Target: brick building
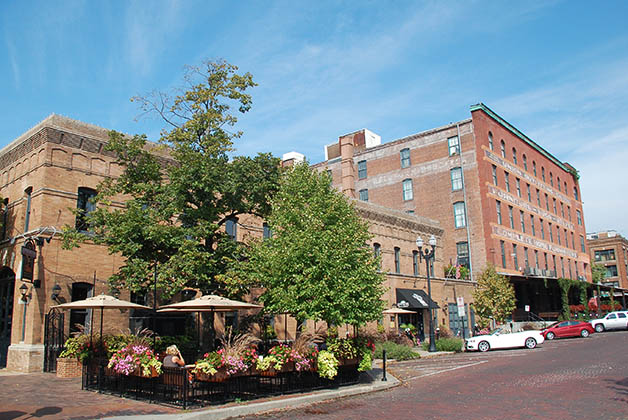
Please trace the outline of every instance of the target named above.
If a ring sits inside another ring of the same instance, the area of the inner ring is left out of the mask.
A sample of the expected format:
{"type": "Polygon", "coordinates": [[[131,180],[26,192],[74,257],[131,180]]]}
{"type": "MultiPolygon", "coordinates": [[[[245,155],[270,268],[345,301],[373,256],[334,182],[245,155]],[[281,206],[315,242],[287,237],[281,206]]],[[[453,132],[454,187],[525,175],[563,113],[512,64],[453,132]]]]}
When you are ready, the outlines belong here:
{"type": "MultiPolygon", "coordinates": [[[[51,307],[59,303],[74,301],[109,291],[107,279],[124,262],[119,255],[110,255],[105,247],[87,243],[71,251],[62,249],[60,233],[64,225],[80,226],[83,219],[72,210],[90,211],[89,198],[96,193],[97,186],[106,177],[117,177],[123,169],[115,163],[114,155],[104,150],[109,130],[57,115],[51,115],[26,132],[0,151],[0,195],[4,199],[3,224],[0,240],[0,365],[15,370],[28,372],[41,371],[50,346],[44,346],[46,332],[51,332],[45,321],[47,314],[52,314],[51,307]],[[55,285],[60,287],[60,293],[52,292],[55,285]],[[26,297],[26,304],[22,298],[22,289],[26,297]]],[[[403,289],[423,296],[426,284],[424,269],[413,253],[416,235],[420,234],[427,240],[433,233],[441,243],[442,231],[437,222],[373,204],[357,202],[356,206],[361,215],[369,221],[374,247],[381,249],[382,267],[388,270],[386,299],[389,307],[400,302],[396,290],[403,289]]],[[[459,320],[448,309],[458,295],[469,301],[472,287],[468,281],[451,279],[433,284],[433,298],[440,306],[436,311],[440,323],[447,324],[448,316],[455,326],[459,320]]],[[[119,333],[138,326],[145,326],[149,314],[138,311],[107,310],[104,317],[104,333],[119,333]]],[[[243,215],[226,227],[236,240],[246,242],[253,238],[261,238],[267,230],[261,220],[249,215],[243,215]]],[[[67,310],[61,328],[65,337],[80,324],[90,329],[94,314],[89,310],[67,310]]],[[[279,338],[294,338],[295,320],[280,315],[272,321],[279,338]]],[[[411,308],[417,315],[407,316],[404,321],[414,323],[423,331],[428,320],[426,307],[411,302],[411,308]]],[[[169,336],[179,328],[181,319],[171,319],[166,314],[159,327],[169,336]]],[[[219,313],[216,317],[216,327],[219,331],[225,324],[236,322],[236,313],[219,313]]],[[[434,269],[436,273],[442,272],[442,249],[439,245],[434,269]]],[[[145,302],[123,290],[119,297],[141,303],[145,302]]],[[[121,206],[120,202],[111,205],[121,206]]]]}
{"type": "Polygon", "coordinates": [[[338,142],[325,147],[326,160],[313,166],[331,174],[334,185],[352,197],[412,214],[425,215],[438,221],[444,232],[441,245],[443,265],[460,264],[469,268],[471,282],[491,262],[499,272],[507,276],[516,288],[518,315],[529,305],[532,312],[553,314],[560,309],[560,294],[555,280],[562,277],[591,282],[590,258],[586,248],[584,219],[577,172],[572,166],[559,160],[483,104],[471,106],[471,118],[383,144],[378,135],[363,129],[340,137],[338,142]]]}
{"type": "Polygon", "coordinates": [[[628,240],[616,232],[611,230],[587,234],[587,241],[593,263],[602,265],[606,268],[605,278],[603,282],[604,285],[616,288],[628,289],[628,240]]]}

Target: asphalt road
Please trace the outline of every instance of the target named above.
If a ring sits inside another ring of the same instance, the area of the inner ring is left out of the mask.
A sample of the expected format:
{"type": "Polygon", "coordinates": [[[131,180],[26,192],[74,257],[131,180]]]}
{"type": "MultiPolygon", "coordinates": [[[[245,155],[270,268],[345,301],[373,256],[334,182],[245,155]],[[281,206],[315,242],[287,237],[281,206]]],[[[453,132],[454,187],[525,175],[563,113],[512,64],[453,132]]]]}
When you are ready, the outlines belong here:
{"type": "Polygon", "coordinates": [[[628,331],[594,334],[585,339],[578,338],[549,341],[533,350],[522,349],[494,351],[486,353],[466,353],[394,364],[391,369],[405,384],[391,390],[318,404],[302,409],[251,417],[249,419],[361,419],[455,419],[459,420],[478,419],[628,419],[628,331]]]}

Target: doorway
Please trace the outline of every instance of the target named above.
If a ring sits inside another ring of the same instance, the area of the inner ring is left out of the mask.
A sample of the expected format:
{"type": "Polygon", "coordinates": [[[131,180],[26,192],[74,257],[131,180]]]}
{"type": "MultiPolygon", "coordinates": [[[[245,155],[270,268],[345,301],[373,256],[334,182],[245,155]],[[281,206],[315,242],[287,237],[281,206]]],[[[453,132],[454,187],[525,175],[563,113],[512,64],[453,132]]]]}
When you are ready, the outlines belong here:
{"type": "Polygon", "coordinates": [[[7,361],[8,348],[11,343],[12,320],[15,283],[15,275],[12,270],[7,267],[3,267],[0,271],[0,368],[6,367],[7,361]]]}
{"type": "MultiPolygon", "coordinates": [[[[70,312],[70,333],[79,332],[83,331],[86,333],[90,331],[91,325],[91,318],[92,309],[72,309],[70,312]]],[[[71,300],[72,302],[86,299],[93,295],[93,284],[82,282],[72,283],[72,291],[71,300]]]]}

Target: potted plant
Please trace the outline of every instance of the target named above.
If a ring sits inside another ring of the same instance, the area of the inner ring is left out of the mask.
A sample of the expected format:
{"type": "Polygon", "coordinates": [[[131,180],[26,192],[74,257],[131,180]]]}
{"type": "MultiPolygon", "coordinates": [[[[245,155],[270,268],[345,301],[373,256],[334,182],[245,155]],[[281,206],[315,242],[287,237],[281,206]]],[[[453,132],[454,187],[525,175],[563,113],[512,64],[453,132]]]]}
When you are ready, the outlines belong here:
{"type": "Polygon", "coordinates": [[[266,356],[260,356],[257,360],[256,367],[263,376],[274,376],[279,372],[286,372],[292,370],[294,363],[292,363],[292,349],[284,344],[280,344],[271,348],[266,356]]]}
{"type": "Polygon", "coordinates": [[[339,362],[340,365],[358,365],[358,350],[352,339],[328,338],[327,343],[327,349],[332,352],[339,362]]]}
{"type": "Polygon", "coordinates": [[[223,368],[224,365],[222,355],[215,351],[211,352],[205,353],[203,357],[196,361],[195,366],[192,371],[194,374],[196,379],[200,381],[215,382],[221,382],[225,380],[227,376],[226,369],[223,368]]]}
{"type": "Polygon", "coordinates": [[[327,350],[323,350],[318,353],[317,367],[318,371],[320,377],[326,378],[331,380],[335,378],[338,372],[338,366],[339,364],[337,359],[332,352],[327,350]]]}
{"type": "Polygon", "coordinates": [[[109,361],[108,366],[115,372],[127,376],[131,375],[135,376],[150,377],[155,377],[162,373],[162,363],[158,360],[153,351],[150,347],[143,343],[139,342],[130,344],[113,354],[109,361]]]}

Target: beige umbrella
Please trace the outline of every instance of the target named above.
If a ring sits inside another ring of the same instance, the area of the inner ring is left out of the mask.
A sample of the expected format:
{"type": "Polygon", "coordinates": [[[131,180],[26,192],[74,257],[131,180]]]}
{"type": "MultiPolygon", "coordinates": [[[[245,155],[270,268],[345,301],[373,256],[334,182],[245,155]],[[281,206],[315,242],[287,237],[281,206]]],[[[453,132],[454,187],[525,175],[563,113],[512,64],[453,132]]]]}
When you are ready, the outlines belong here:
{"type": "Polygon", "coordinates": [[[399,329],[399,320],[398,316],[401,314],[411,314],[416,313],[416,312],[400,308],[394,307],[383,311],[382,313],[385,314],[395,315],[397,330],[399,329]]]}
{"type": "Polygon", "coordinates": [[[109,295],[101,294],[101,295],[90,297],[86,299],[53,306],[52,308],[67,309],[95,309],[100,308],[101,312],[100,323],[100,335],[102,338],[103,316],[103,309],[150,309],[149,307],[118,299],[109,295]]]}
{"type": "Polygon", "coordinates": [[[177,309],[202,310],[226,310],[249,309],[262,308],[261,305],[254,304],[230,299],[215,295],[205,295],[195,299],[162,306],[159,310],[168,309],[177,309]]]}

